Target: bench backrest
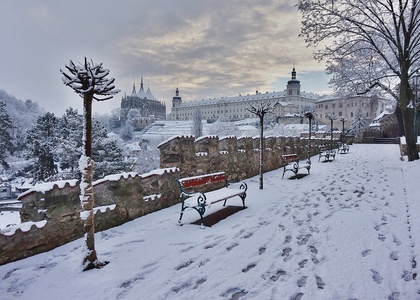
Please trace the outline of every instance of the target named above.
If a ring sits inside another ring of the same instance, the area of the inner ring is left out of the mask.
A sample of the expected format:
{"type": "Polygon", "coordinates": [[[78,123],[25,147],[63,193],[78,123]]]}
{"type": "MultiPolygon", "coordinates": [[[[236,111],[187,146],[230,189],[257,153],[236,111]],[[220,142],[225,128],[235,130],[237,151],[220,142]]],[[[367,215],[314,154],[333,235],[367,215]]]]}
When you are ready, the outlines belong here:
{"type": "Polygon", "coordinates": [[[298,155],[296,154],[289,154],[285,155],[282,155],[282,159],[284,163],[288,163],[298,161],[298,155]]]}
{"type": "Polygon", "coordinates": [[[217,172],[219,173],[208,174],[191,177],[187,178],[183,178],[179,179],[179,183],[184,190],[189,191],[202,192],[206,192],[227,186],[227,180],[225,172],[217,172]]]}

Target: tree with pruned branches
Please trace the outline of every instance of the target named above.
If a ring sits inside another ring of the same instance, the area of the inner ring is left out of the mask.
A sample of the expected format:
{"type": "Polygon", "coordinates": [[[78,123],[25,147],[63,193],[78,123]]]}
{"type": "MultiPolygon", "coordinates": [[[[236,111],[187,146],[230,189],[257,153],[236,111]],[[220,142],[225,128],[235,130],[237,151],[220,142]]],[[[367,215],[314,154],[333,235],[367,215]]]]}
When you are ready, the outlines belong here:
{"type": "Polygon", "coordinates": [[[349,93],[365,94],[383,91],[395,98],[397,102],[397,110],[401,112],[403,127],[407,142],[408,161],[419,159],[414,128],[414,112],[415,108],[413,89],[413,79],[420,70],[420,0],[401,0],[397,1],[385,0],[370,1],[360,0],[299,0],[297,5],[302,15],[302,23],[301,34],[309,46],[316,46],[324,45],[323,49],[315,51],[314,56],[317,60],[326,60],[327,72],[333,75],[331,82],[337,90],[349,93]]]}
{"type": "Polygon", "coordinates": [[[84,109],[83,130],[84,153],[79,160],[79,167],[82,174],[82,178],[80,184],[81,195],[80,196],[82,209],[81,218],[84,222],[85,241],[86,249],[85,256],[83,259],[83,270],[102,267],[104,263],[99,262],[96,253],[94,241],[94,214],[93,210],[94,206],[93,187],[92,183],[93,173],[92,148],[92,100],[105,101],[113,98],[121,90],[115,89],[114,78],[108,78],[109,70],[103,68],[101,63],[96,65],[91,59],[90,61],[85,58],[84,63],[75,64],[70,60],[69,64],[65,66],[67,72],[61,70],[63,83],[67,86],[71,87],[77,94],[83,98],[84,109]]]}
{"type": "Polygon", "coordinates": [[[264,138],[263,134],[264,124],[264,116],[268,113],[272,112],[273,111],[273,107],[272,107],[270,102],[261,102],[255,105],[250,105],[250,107],[246,109],[253,114],[254,114],[259,117],[260,129],[260,143],[259,154],[260,152],[259,159],[259,172],[260,176],[259,181],[259,189],[263,189],[263,175],[264,153],[264,138]]]}

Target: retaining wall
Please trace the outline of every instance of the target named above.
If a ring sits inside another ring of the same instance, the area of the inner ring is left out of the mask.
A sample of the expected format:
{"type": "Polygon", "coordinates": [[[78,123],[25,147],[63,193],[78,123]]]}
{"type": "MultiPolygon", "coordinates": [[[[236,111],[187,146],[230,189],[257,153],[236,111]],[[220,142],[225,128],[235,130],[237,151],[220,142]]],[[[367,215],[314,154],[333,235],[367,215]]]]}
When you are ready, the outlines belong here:
{"type": "MultiPolygon", "coordinates": [[[[159,145],[161,169],[145,174],[129,173],[107,176],[94,183],[95,218],[95,232],[109,229],[144,215],[178,203],[180,190],[175,179],[224,171],[230,181],[239,181],[259,174],[260,144],[259,138],[243,137],[245,138],[208,136],[196,140],[192,137],[181,136],[170,139],[159,145]]],[[[18,199],[22,202],[21,217],[22,224],[5,228],[0,233],[0,265],[53,249],[83,236],[83,223],[80,218],[81,207],[79,198],[80,192],[79,183],[76,179],[39,185],[20,195],[18,199]]],[[[337,141],[313,138],[309,146],[308,139],[295,137],[265,137],[264,141],[264,172],[282,167],[281,154],[297,153],[301,160],[318,153],[318,146],[337,147],[337,141]]]]}

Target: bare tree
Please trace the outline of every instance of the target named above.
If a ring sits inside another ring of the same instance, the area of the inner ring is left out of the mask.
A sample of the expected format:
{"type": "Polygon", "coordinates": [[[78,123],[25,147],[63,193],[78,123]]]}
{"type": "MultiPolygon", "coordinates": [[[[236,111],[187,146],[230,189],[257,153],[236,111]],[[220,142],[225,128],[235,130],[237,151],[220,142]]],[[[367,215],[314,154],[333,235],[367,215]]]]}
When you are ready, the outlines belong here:
{"type": "Polygon", "coordinates": [[[196,139],[203,135],[203,126],[202,122],[203,118],[202,117],[201,110],[199,107],[195,110],[193,118],[193,124],[192,133],[195,137],[196,139]]]}
{"type": "Polygon", "coordinates": [[[94,241],[94,203],[92,179],[93,175],[92,146],[92,103],[93,99],[100,101],[109,100],[121,90],[115,89],[114,78],[108,79],[109,70],[103,68],[101,63],[96,65],[93,60],[89,61],[85,58],[84,64],[79,63],[78,65],[74,64],[71,60],[69,64],[65,66],[69,74],[60,69],[63,76],[62,79],[65,85],[70,87],[83,98],[84,106],[83,138],[85,153],[81,157],[79,163],[79,167],[82,174],[82,178],[80,184],[81,193],[80,197],[82,209],[81,218],[84,222],[85,241],[86,251],[83,260],[83,270],[102,267],[105,263],[98,262],[94,241]]]}
{"type": "Polygon", "coordinates": [[[259,181],[259,189],[263,190],[263,175],[264,153],[264,138],[263,134],[264,124],[264,116],[268,113],[272,112],[274,110],[273,109],[270,102],[261,102],[256,105],[250,105],[250,106],[247,110],[252,113],[258,116],[260,121],[260,146],[259,153],[260,151],[259,160],[259,172],[260,176],[259,181]]]}
{"type": "Polygon", "coordinates": [[[302,14],[302,25],[301,34],[309,46],[327,45],[322,49],[315,52],[314,57],[319,60],[326,59],[327,71],[335,76],[331,82],[337,89],[349,91],[360,94],[381,90],[393,96],[398,102],[398,109],[401,113],[407,144],[409,161],[419,159],[414,130],[413,78],[420,68],[420,0],[401,0],[397,1],[385,0],[370,1],[360,0],[298,0],[298,7],[302,14]]]}

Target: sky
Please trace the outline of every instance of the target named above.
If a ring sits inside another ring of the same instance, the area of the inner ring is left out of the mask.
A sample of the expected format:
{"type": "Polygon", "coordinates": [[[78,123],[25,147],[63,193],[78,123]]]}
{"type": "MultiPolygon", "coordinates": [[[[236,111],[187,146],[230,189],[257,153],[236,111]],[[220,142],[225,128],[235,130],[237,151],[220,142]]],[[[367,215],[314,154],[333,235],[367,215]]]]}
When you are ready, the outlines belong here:
{"type": "Polygon", "coordinates": [[[83,62],[86,57],[110,70],[110,77],[115,78],[116,88],[122,91],[110,101],[94,103],[93,113],[105,114],[120,106],[121,97],[131,93],[134,82],[138,92],[141,76],[146,90],[148,86],[156,98],[166,103],[168,111],[177,86],[184,101],[223,97],[249,93],[284,90],[294,65],[303,91],[324,94],[329,92],[328,77],[324,71],[324,64],[313,60],[313,48],[307,48],[303,39],[299,37],[301,17],[295,6],[296,1],[246,0],[157,0],[153,1],[139,0],[113,1],[107,0],[75,1],[36,0],[0,1],[0,88],[19,99],[37,101],[42,108],[61,116],[69,106],[82,111],[82,99],[62,83],[60,70],[71,60],[76,63],[83,62]]]}
{"type": "MultiPolygon", "coordinates": [[[[182,226],[177,225],[181,205],[177,204],[126,223],[120,226],[95,234],[95,246],[100,261],[110,261],[103,269],[82,272],[83,239],[79,239],[48,252],[0,266],[0,293],[2,300],[27,299],[99,299],[104,300],[213,299],[334,300],[363,299],[420,300],[420,286],[412,275],[417,274],[420,251],[420,203],[418,199],[418,175],[420,171],[419,161],[408,162],[406,157],[400,157],[399,145],[353,144],[347,154],[337,154],[335,160],[325,163],[316,156],[312,158],[311,173],[298,180],[292,178],[293,173],[287,172],[282,180],[282,168],[264,174],[264,189],[260,191],[258,176],[245,179],[248,186],[246,201],[247,208],[227,217],[214,225],[203,229],[190,223],[200,218],[192,208],[184,213],[182,226]]],[[[0,233],[10,235],[18,228],[28,228],[24,223],[9,227],[0,222],[0,233]]],[[[221,203],[208,207],[206,216],[222,208],[221,203]]],[[[228,200],[228,205],[242,206],[241,200],[237,197],[228,200]]],[[[4,212],[0,220],[9,218],[10,212],[4,212]]],[[[45,219],[35,226],[45,226],[45,219]]]]}

